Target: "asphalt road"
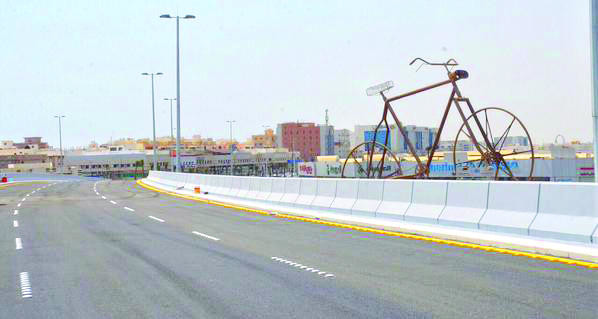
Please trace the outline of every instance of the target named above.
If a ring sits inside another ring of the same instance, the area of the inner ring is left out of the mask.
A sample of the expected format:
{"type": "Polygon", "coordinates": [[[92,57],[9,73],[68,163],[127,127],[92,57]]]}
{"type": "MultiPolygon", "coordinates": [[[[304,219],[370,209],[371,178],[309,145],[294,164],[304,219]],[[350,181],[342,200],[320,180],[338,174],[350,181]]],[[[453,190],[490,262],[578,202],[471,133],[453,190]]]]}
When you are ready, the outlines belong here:
{"type": "Polygon", "coordinates": [[[0,189],[0,318],[552,318],[596,318],[598,313],[598,271],[575,266],[355,231],[239,211],[168,196],[143,189],[132,182],[110,182],[70,181],[65,183],[20,185],[0,189]]]}

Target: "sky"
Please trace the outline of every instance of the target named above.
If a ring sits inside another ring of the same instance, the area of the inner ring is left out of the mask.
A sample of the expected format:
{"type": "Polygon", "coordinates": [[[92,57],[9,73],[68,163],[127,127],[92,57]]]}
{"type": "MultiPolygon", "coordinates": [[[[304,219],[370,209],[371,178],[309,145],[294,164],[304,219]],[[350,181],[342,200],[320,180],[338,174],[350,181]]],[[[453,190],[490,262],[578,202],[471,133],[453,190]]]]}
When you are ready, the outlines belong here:
{"type": "MultiPolygon", "coordinates": [[[[459,83],[462,93],[470,98],[475,108],[503,107],[515,113],[527,127],[535,144],[553,141],[559,133],[567,140],[592,141],[589,3],[585,0],[415,1],[316,1],[207,1],[22,1],[4,0],[0,14],[0,71],[0,139],[19,141],[26,136],[41,136],[52,145],[58,146],[58,124],[53,115],[64,114],[62,131],[64,147],[84,146],[93,140],[102,143],[121,137],[144,138],[152,135],[151,82],[141,72],[164,72],[155,82],[156,135],[170,135],[170,106],[163,98],[176,96],[176,28],[174,19],[159,19],[160,14],[196,15],[197,19],[180,21],[181,81],[181,131],[183,136],[201,135],[205,137],[229,138],[228,120],[235,120],[233,136],[241,141],[281,122],[295,121],[324,122],[325,109],[329,110],[330,121],[335,127],[352,129],[356,124],[373,124],[380,120],[383,105],[379,97],[365,96],[366,87],[390,80],[396,85],[388,94],[395,95],[446,79],[446,73],[437,68],[408,66],[415,56],[439,62],[453,57],[471,76],[459,83]]],[[[443,88],[393,104],[403,124],[438,126],[450,91],[443,88]]],[[[450,115],[442,140],[453,140],[460,120],[450,115]]]]}

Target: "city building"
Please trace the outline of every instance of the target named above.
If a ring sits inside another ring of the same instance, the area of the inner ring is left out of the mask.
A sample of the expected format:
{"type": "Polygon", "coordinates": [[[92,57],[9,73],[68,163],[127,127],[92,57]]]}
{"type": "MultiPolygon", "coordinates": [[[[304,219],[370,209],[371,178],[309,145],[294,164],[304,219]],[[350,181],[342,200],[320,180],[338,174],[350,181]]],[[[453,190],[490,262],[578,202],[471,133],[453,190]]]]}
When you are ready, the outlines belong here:
{"type": "MultiPolygon", "coordinates": [[[[377,133],[375,132],[377,125],[355,125],[351,146],[354,147],[365,142],[371,142],[376,135],[376,141],[380,144],[390,146],[391,151],[396,154],[405,153],[409,153],[408,145],[404,137],[396,125],[391,125],[388,131],[389,135],[387,141],[387,130],[383,125],[379,128],[377,133]]],[[[437,134],[437,128],[421,127],[412,125],[408,125],[403,127],[406,134],[409,140],[412,144],[417,154],[422,155],[427,154],[432,145],[437,134]]],[[[362,150],[367,151],[369,147],[363,147],[362,150]]]]}
{"type": "Polygon", "coordinates": [[[52,149],[46,142],[42,142],[42,137],[25,137],[23,143],[17,143],[7,140],[1,142],[0,147],[0,170],[5,171],[18,172],[49,171],[56,167],[60,160],[60,150],[52,149]]]}
{"type": "Polygon", "coordinates": [[[247,145],[251,145],[253,149],[254,148],[256,149],[265,148],[273,148],[277,147],[276,142],[276,135],[275,135],[273,130],[271,129],[265,129],[264,134],[256,135],[252,135],[251,140],[246,143],[247,145]]]}
{"type": "Polygon", "coordinates": [[[320,139],[320,155],[334,155],[334,126],[325,124],[323,125],[318,125],[320,132],[319,131],[320,139]]]}
{"type": "MultiPolygon", "coordinates": [[[[403,127],[406,134],[409,140],[412,144],[415,150],[418,155],[427,155],[434,143],[438,130],[437,128],[424,127],[411,125],[408,125],[403,127]]],[[[404,153],[409,153],[408,145],[404,137],[397,126],[393,125],[391,127],[391,149],[395,154],[404,153]]]]}
{"type": "Polygon", "coordinates": [[[320,139],[320,128],[313,123],[291,122],[277,124],[277,131],[276,136],[277,146],[288,149],[292,152],[297,151],[300,155],[300,159],[307,161],[313,160],[320,155],[321,148],[320,139]]]}
{"type": "Polygon", "coordinates": [[[339,156],[337,157],[343,158],[347,157],[351,149],[351,138],[352,132],[347,129],[334,129],[334,155],[339,156]]]}

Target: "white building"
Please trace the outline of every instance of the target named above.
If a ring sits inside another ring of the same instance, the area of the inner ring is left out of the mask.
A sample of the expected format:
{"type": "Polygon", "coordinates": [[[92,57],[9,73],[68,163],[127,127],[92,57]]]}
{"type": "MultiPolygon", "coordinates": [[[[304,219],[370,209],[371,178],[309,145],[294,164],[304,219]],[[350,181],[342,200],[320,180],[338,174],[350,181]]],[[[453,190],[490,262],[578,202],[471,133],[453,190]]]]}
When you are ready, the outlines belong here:
{"type": "MultiPolygon", "coordinates": [[[[412,125],[408,125],[403,127],[408,138],[414,147],[417,154],[426,154],[433,144],[437,134],[438,130],[437,128],[422,127],[412,125]]],[[[409,149],[404,137],[396,125],[391,125],[389,131],[388,144],[392,152],[396,154],[403,153],[409,153],[409,149]]],[[[374,137],[374,132],[376,128],[376,125],[356,125],[352,141],[352,148],[366,141],[372,141],[374,137]]],[[[386,128],[381,126],[376,136],[377,143],[384,144],[386,140],[386,128]]]]}

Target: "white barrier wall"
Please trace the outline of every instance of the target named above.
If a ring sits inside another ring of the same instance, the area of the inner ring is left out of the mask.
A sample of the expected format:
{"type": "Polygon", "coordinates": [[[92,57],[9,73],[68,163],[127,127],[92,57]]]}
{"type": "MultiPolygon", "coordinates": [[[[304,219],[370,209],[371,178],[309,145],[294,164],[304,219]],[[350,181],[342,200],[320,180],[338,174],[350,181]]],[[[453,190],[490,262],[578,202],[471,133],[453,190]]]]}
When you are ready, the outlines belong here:
{"type": "Polygon", "coordinates": [[[312,202],[310,207],[314,209],[325,208],[329,208],[334,200],[335,199],[337,179],[316,179],[317,183],[317,191],[316,196],[312,202]]]}
{"type": "Polygon", "coordinates": [[[185,189],[190,191],[194,191],[195,187],[200,187],[205,184],[206,177],[207,176],[198,174],[193,174],[195,175],[190,175],[187,180],[187,182],[184,187],[185,189]]]}
{"type": "Polygon", "coordinates": [[[152,185],[173,191],[182,191],[194,194],[194,187],[200,187],[203,195],[208,196],[214,195],[217,201],[225,195],[233,202],[249,205],[258,205],[262,201],[266,207],[284,212],[301,212],[301,209],[350,215],[381,219],[400,220],[429,224],[440,224],[446,226],[514,234],[582,243],[598,244],[598,184],[531,182],[504,182],[412,180],[329,179],[315,178],[274,178],[188,174],[151,171],[146,180],[152,185]]]}
{"type": "Polygon", "coordinates": [[[444,225],[468,228],[478,228],[478,223],[486,211],[488,204],[488,192],[490,183],[486,181],[451,181],[447,187],[447,198],[445,207],[438,219],[438,223],[444,225]]]}
{"type": "Polygon", "coordinates": [[[358,179],[358,189],[357,198],[350,212],[355,215],[375,217],[376,211],[382,202],[384,189],[384,180],[364,179],[358,179]]]}
{"type": "Polygon", "coordinates": [[[243,198],[247,198],[250,191],[251,191],[250,186],[251,188],[251,179],[250,177],[246,177],[242,176],[244,177],[238,177],[241,181],[240,185],[240,189],[236,196],[237,197],[243,198]]]}
{"type": "Polygon", "coordinates": [[[233,178],[232,176],[231,187],[228,193],[228,196],[234,197],[238,196],[238,194],[241,190],[241,183],[242,179],[234,177],[233,178]]]}
{"type": "Polygon", "coordinates": [[[436,223],[445,206],[446,202],[447,187],[448,183],[447,181],[430,180],[423,180],[413,184],[413,192],[411,204],[405,214],[404,219],[407,221],[411,221],[429,223],[436,223]]]}
{"type": "Polygon", "coordinates": [[[273,178],[262,177],[259,181],[259,190],[255,198],[257,200],[261,200],[265,201],[270,195],[272,190],[272,186],[273,178]]]}
{"type": "Polygon", "coordinates": [[[300,195],[301,181],[303,179],[297,178],[289,178],[285,179],[285,183],[284,194],[278,202],[282,204],[293,205],[297,200],[300,195]]]}
{"type": "Polygon", "coordinates": [[[513,233],[523,235],[528,235],[528,229],[537,214],[537,209],[540,184],[535,182],[493,182],[489,184],[488,207],[486,212],[479,222],[479,228],[485,230],[513,233]]]}
{"type": "Polygon", "coordinates": [[[294,203],[295,206],[300,207],[308,208],[311,204],[315,198],[317,193],[317,179],[313,178],[304,178],[300,180],[300,190],[299,195],[296,199],[294,203]]]}
{"type": "Polygon", "coordinates": [[[287,179],[283,178],[272,178],[271,185],[271,192],[268,198],[267,197],[267,201],[274,202],[279,202],[283,197],[285,193],[285,184],[287,179]]]}
{"type": "Polygon", "coordinates": [[[598,223],[598,184],[556,183],[552,184],[544,183],[540,185],[540,194],[538,214],[531,224],[529,228],[530,235],[540,237],[548,237],[561,240],[585,242],[589,243],[598,223]]]}
{"type": "Polygon", "coordinates": [[[223,176],[222,179],[221,183],[222,191],[222,195],[230,196],[230,194],[232,190],[232,185],[234,178],[231,176],[223,176]]]}
{"type": "Polygon", "coordinates": [[[410,180],[385,180],[383,188],[383,199],[376,211],[376,217],[394,219],[403,219],[405,213],[411,204],[411,201],[414,181],[410,180]]]}
{"type": "Polygon", "coordinates": [[[260,183],[261,177],[250,177],[250,190],[247,194],[246,197],[249,199],[253,200],[257,199],[258,194],[260,190],[260,183]]]}
{"type": "Polygon", "coordinates": [[[345,214],[351,214],[353,206],[357,200],[358,194],[358,186],[359,180],[355,179],[347,180],[347,181],[339,179],[336,185],[336,194],[329,208],[333,211],[345,214]]]}

